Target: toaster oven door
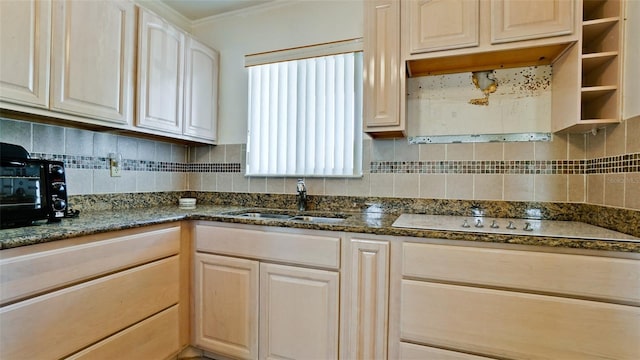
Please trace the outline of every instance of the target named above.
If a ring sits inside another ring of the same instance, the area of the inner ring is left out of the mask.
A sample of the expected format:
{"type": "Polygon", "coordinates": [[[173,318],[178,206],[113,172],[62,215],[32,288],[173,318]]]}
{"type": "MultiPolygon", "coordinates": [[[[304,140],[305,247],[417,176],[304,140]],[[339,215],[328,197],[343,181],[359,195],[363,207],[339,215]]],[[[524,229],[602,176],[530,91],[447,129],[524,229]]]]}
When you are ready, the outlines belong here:
{"type": "Polygon", "coordinates": [[[34,220],[44,219],[47,217],[44,190],[44,164],[37,161],[23,160],[13,161],[3,160],[0,169],[0,208],[2,224],[22,224],[29,223],[34,220]]]}

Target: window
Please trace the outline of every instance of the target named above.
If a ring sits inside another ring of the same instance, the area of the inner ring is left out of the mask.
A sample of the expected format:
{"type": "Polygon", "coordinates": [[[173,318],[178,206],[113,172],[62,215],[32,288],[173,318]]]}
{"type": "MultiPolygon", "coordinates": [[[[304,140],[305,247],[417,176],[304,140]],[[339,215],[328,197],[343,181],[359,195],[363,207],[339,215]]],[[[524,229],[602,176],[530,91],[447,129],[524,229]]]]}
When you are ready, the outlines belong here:
{"type": "MultiPolygon", "coordinates": [[[[333,55],[308,57],[301,59],[272,62],[281,54],[271,53],[258,55],[267,56],[269,63],[249,66],[249,86],[247,156],[246,174],[252,176],[297,176],[349,177],[362,175],[362,52],[352,50],[354,41],[350,41],[347,52],[335,52],[340,43],[324,44],[323,48],[333,55]]],[[[318,47],[307,47],[285,51],[289,54],[317,53],[318,47]]],[[[247,56],[247,65],[256,59],[247,56]]]]}

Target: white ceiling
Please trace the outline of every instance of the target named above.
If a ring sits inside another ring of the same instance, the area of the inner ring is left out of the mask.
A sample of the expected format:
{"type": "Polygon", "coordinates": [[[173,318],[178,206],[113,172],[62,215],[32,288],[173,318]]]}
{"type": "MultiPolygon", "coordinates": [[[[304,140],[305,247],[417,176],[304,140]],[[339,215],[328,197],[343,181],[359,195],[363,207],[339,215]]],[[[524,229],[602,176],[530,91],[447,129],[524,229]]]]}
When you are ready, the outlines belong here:
{"type": "Polygon", "coordinates": [[[159,0],[161,1],[187,18],[192,21],[223,13],[258,5],[273,1],[274,0],[159,0]]]}

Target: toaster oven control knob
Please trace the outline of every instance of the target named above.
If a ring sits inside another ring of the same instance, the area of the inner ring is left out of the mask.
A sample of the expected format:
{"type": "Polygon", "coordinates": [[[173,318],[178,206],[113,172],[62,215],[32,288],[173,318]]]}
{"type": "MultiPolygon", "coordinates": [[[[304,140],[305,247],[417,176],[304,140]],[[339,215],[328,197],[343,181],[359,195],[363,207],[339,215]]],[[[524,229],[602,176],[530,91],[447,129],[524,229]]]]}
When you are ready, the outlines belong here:
{"type": "Polygon", "coordinates": [[[65,184],[63,183],[56,183],[52,185],[54,191],[61,193],[65,191],[65,184]]]}
{"type": "Polygon", "coordinates": [[[65,201],[61,199],[58,199],[53,202],[53,209],[56,211],[61,211],[65,209],[66,207],[66,201],[65,201]]]}
{"type": "Polygon", "coordinates": [[[61,175],[64,173],[64,169],[62,166],[58,165],[52,165],[51,168],[51,173],[54,174],[61,175]]]}

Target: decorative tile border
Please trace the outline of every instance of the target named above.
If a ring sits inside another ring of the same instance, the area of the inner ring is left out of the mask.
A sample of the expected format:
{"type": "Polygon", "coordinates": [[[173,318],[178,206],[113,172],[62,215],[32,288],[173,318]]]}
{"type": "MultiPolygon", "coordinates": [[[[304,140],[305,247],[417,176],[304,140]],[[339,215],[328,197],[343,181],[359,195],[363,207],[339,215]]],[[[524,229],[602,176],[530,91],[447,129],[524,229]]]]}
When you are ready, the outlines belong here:
{"type": "MultiPolygon", "coordinates": [[[[141,160],[123,159],[122,164],[122,170],[127,171],[169,172],[204,172],[227,173],[237,173],[241,172],[241,163],[219,163],[191,164],[185,163],[141,160]]],[[[37,153],[31,153],[32,158],[52,159],[64,162],[67,169],[109,170],[109,158],[88,156],[51,154],[37,153]]]]}
{"type": "Polygon", "coordinates": [[[587,166],[586,173],[589,174],[625,173],[640,172],[640,153],[634,153],[632,154],[627,154],[623,155],[599,158],[587,160],[587,166]]]}
{"type": "Polygon", "coordinates": [[[431,174],[585,174],[586,164],[585,160],[561,160],[535,161],[523,160],[521,161],[421,161],[399,162],[371,162],[371,173],[408,173],[431,174]]]}
{"type": "MultiPolygon", "coordinates": [[[[549,175],[629,173],[635,173],[640,172],[640,153],[629,154],[584,160],[543,160],[539,161],[531,160],[501,161],[488,160],[432,161],[371,161],[370,166],[370,173],[440,174],[545,174],[549,175]]],[[[126,171],[175,172],[206,173],[241,173],[241,163],[186,163],[124,159],[122,167],[126,171]]],[[[63,161],[68,169],[84,169],[109,170],[109,159],[104,157],[32,153],[32,157],[63,161]]]]}
{"type": "Polygon", "coordinates": [[[241,163],[191,163],[193,164],[188,164],[189,172],[204,173],[212,173],[210,172],[219,173],[241,173],[241,163]]]}
{"type": "Polygon", "coordinates": [[[563,175],[578,174],[632,173],[640,171],[640,153],[615,156],[584,160],[544,160],[540,161],[528,160],[506,161],[469,161],[465,160],[459,161],[374,161],[370,163],[370,173],[406,173],[429,174],[547,174],[552,175],[559,174],[563,175]]]}

